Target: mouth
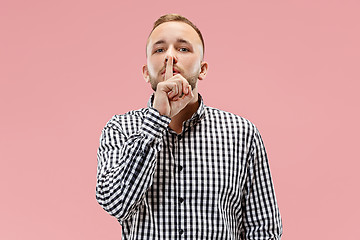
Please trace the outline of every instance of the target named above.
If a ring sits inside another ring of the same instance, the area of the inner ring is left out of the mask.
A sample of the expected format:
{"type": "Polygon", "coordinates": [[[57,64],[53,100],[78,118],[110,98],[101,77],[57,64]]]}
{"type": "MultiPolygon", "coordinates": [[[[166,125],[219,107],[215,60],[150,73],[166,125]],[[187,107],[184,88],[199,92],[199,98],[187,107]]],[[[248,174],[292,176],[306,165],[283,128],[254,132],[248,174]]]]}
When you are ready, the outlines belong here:
{"type": "Polygon", "coordinates": [[[180,72],[176,70],[173,70],[173,76],[177,74],[180,74],[180,72]]]}
{"type": "MultiPolygon", "coordinates": [[[[180,71],[176,69],[173,69],[173,76],[177,74],[180,74],[180,71]]],[[[161,73],[161,75],[164,75],[166,71],[167,70],[163,70],[161,73]]]]}

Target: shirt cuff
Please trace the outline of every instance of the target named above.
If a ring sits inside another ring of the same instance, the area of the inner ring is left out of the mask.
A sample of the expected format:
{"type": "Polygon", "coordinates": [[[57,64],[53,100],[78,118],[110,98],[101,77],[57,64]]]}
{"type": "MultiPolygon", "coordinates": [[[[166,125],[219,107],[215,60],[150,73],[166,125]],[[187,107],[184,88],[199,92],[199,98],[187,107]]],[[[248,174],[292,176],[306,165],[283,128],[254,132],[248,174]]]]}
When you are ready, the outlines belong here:
{"type": "Polygon", "coordinates": [[[148,112],[143,122],[141,127],[141,131],[143,134],[151,139],[155,138],[159,138],[162,137],[163,133],[167,128],[171,121],[171,118],[167,116],[161,115],[160,114],[157,110],[151,107],[150,107],[148,112]]]}

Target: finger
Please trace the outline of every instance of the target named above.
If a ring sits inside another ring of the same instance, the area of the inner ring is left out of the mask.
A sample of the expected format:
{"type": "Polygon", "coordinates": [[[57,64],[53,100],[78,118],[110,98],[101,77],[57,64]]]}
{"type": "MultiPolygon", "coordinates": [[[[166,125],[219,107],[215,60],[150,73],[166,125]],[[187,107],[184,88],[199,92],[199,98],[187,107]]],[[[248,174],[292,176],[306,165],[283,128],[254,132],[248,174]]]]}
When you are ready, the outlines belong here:
{"type": "Polygon", "coordinates": [[[181,86],[180,84],[181,90],[181,94],[179,94],[181,99],[182,96],[183,97],[184,94],[188,94],[188,88],[189,84],[187,80],[183,77],[180,75],[181,77],[181,86]]]}
{"type": "Polygon", "coordinates": [[[178,84],[179,90],[179,98],[182,98],[184,94],[188,94],[188,90],[187,90],[189,85],[188,81],[180,74],[176,74],[174,77],[176,78],[173,80],[176,80],[178,84]]]}
{"type": "Polygon", "coordinates": [[[194,96],[192,90],[191,85],[188,85],[186,88],[187,93],[184,92],[181,96],[177,97],[181,99],[183,99],[186,103],[189,99],[191,100],[194,96]]]}
{"type": "MultiPolygon", "coordinates": [[[[183,80],[181,75],[179,74],[177,75],[176,75],[171,79],[172,80],[166,81],[170,83],[170,82],[176,85],[177,86],[177,90],[176,94],[179,95],[176,97],[181,98],[183,94],[183,88],[184,80],[183,80]]],[[[172,100],[174,100],[173,98],[172,100]]]]}
{"type": "Polygon", "coordinates": [[[178,93],[178,97],[181,98],[183,94],[183,83],[184,82],[180,81],[175,82],[177,83],[178,89],[179,90],[178,93]]]}
{"type": "Polygon", "coordinates": [[[187,88],[187,94],[186,92],[185,97],[190,96],[190,97],[194,97],[192,90],[191,85],[188,85],[187,88]]]}
{"type": "Polygon", "coordinates": [[[175,101],[179,99],[180,97],[180,95],[178,94],[173,94],[171,98],[170,96],[170,100],[173,101],[175,101]]]}
{"type": "Polygon", "coordinates": [[[166,92],[166,93],[170,94],[170,92],[174,92],[174,94],[178,94],[178,88],[177,83],[176,83],[172,81],[166,81],[158,83],[157,88],[157,90],[166,92]]]}
{"type": "Polygon", "coordinates": [[[192,89],[191,85],[188,85],[188,95],[192,95],[193,98],[194,96],[192,90],[192,89]]]}
{"type": "Polygon", "coordinates": [[[177,89],[179,89],[177,84],[176,83],[172,83],[171,85],[172,91],[174,94],[174,96],[178,95],[179,90],[177,89]]]}
{"type": "Polygon", "coordinates": [[[174,91],[171,91],[167,93],[168,95],[169,100],[170,99],[174,96],[175,96],[175,95],[174,91]]]}
{"type": "Polygon", "coordinates": [[[173,84],[173,87],[172,87],[170,92],[168,92],[168,98],[171,99],[176,96],[177,96],[177,91],[178,93],[177,88],[178,88],[176,84],[173,84]]]}
{"type": "Polygon", "coordinates": [[[184,101],[188,103],[188,102],[192,101],[191,100],[194,96],[194,95],[191,89],[191,87],[189,84],[188,89],[190,94],[186,94],[184,97],[184,101]]]}
{"type": "Polygon", "coordinates": [[[165,73],[165,81],[172,77],[173,75],[173,59],[172,57],[168,57],[167,59],[165,73]]]}
{"type": "Polygon", "coordinates": [[[182,87],[183,85],[183,89],[182,90],[185,95],[187,95],[189,92],[189,86],[190,86],[188,82],[187,81],[183,82],[183,83],[182,87]]]}
{"type": "Polygon", "coordinates": [[[189,94],[188,95],[184,95],[184,98],[183,96],[182,101],[185,106],[190,102],[192,102],[190,101],[194,98],[193,95],[189,94]]]}

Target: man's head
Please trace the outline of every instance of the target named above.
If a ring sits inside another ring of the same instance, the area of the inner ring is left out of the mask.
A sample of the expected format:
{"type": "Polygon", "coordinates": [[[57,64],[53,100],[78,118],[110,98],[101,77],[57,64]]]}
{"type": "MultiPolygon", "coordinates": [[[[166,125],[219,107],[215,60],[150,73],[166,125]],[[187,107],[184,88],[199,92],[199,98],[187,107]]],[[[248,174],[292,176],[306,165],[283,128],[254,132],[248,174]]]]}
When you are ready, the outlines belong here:
{"type": "Polygon", "coordinates": [[[204,42],[200,31],[196,26],[183,16],[175,14],[169,14],[161,17],[156,21],[147,41],[146,51],[147,59],[147,64],[143,66],[143,75],[145,80],[150,83],[154,91],[156,91],[157,82],[164,81],[164,75],[167,59],[173,59],[173,67],[174,75],[178,73],[187,79],[193,89],[195,89],[197,85],[197,80],[201,80],[205,78],[208,66],[206,62],[203,61],[204,49],[204,42]]]}
{"type": "MultiPolygon", "coordinates": [[[[174,21],[181,22],[185,23],[191,26],[197,33],[201,41],[202,45],[202,49],[203,55],[205,50],[205,49],[203,37],[200,30],[189,20],[183,16],[178,14],[167,14],[162,16],[155,21],[152,29],[148,37],[147,46],[149,42],[149,38],[151,34],[154,30],[156,28],[162,23],[174,21]]],[[[147,54],[147,49],[146,52],[147,54]]]]}

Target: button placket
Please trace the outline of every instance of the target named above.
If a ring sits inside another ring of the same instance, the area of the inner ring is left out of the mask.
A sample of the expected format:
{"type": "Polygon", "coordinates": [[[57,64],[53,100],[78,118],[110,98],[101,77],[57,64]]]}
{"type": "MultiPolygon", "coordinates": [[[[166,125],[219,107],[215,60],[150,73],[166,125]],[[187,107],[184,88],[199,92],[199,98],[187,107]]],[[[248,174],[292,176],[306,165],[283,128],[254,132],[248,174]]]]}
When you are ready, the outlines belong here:
{"type": "Polygon", "coordinates": [[[184,167],[183,151],[182,153],[183,148],[184,140],[182,135],[178,135],[177,138],[177,153],[178,153],[177,157],[178,161],[177,160],[178,166],[178,180],[179,184],[178,195],[179,223],[179,232],[180,236],[185,236],[184,231],[185,226],[186,228],[185,219],[186,221],[185,214],[186,216],[185,206],[185,202],[184,195],[185,191],[184,172],[184,167]]]}

